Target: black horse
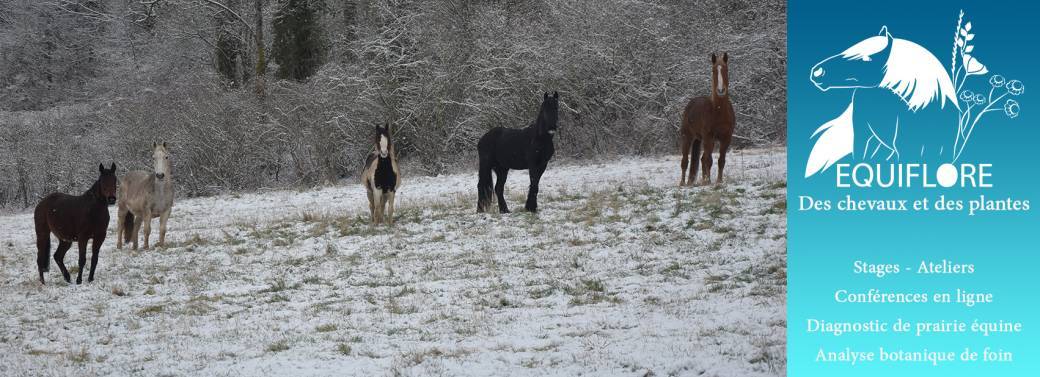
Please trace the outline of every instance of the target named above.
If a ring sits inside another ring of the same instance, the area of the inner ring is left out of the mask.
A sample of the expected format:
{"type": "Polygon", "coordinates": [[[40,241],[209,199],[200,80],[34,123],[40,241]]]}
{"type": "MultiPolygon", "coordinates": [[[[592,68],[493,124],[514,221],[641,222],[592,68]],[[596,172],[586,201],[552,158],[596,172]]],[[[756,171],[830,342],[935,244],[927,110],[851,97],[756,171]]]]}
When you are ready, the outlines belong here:
{"type": "Polygon", "coordinates": [[[99,178],[88,191],[78,196],[56,193],[50,194],[41,200],[34,212],[34,223],[37,237],[38,257],[37,261],[40,283],[44,284],[44,273],[49,270],[50,247],[50,234],[54,234],[59,242],[54,258],[66,282],[71,283],[70,275],[64,264],[64,256],[75,241],[79,245],[79,269],[76,283],[81,284],[86,264],[86,251],[88,241],[92,239],[92,256],[88,282],[93,282],[101,247],[105,239],[110,219],[108,206],[116,203],[117,182],[115,163],[108,169],[99,164],[99,178]]]}
{"type": "Polygon", "coordinates": [[[525,207],[530,212],[537,212],[537,196],[540,178],[546,169],[548,163],[554,153],[553,137],[557,129],[559,102],[559,94],[555,91],[551,97],[544,92],[543,100],[535,123],[523,129],[514,129],[499,127],[490,130],[478,141],[478,152],[480,160],[478,190],[478,212],[484,212],[490,203],[492,188],[491,172],[494,171],[497,178],[494,189],[496,194],[500,213],[509,213],[504,196],[504,189],[509,169],[530,171],[530,186],[525,207]]]}

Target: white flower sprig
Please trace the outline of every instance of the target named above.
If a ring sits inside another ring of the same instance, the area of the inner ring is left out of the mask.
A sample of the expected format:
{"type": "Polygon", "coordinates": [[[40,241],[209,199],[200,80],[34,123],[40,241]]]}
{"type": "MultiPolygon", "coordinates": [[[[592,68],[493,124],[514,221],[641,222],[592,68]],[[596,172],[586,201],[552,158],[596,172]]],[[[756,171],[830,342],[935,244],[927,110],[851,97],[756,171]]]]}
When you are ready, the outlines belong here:
{"type": "Polygon", "coordinates": [[[973,55],[975,46],[971,43],[975,36],[972,32],[972,25],[970,21],[963,24],[964,14],[963,9],[959,15],[955,34],[951,64],[951,73],[954,85],[958,93],[958,97],[963,105],[959,108],[958,125],[954,144],[953,161],[959,159],[975,127],[986,113],[1003,110],[1004,114],[1011,119],[1016,118],[1021,110],[1021,106],[1014,98],[1001,102],[1007,95],[1018,96],[1024,92],[1024,84],[1018,80],[1007,80],[999,74],[992,75],[988,80],[990,87],[987,96],[980,92],[975,94],[970,90],[962,89],[970,76],[985,75],[990,71],[973,55]],[[998,92],[998,96],[994,99],[994,92],[1003,88],[1003,93],[998,92]],[[973,111],[978,107],[982,107],[973,117],[973,111]],[[997,103],[1002,103],[1002,107],[993,108],[997,103]]]}

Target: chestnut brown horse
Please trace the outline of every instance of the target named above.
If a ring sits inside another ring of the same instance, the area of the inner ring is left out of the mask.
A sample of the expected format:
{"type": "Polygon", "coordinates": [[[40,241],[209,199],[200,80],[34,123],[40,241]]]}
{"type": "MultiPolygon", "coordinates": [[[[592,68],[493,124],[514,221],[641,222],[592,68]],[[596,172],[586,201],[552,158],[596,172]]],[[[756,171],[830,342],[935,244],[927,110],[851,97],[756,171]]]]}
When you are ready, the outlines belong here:
{"type": "Polygon", "coordinates": [[[93,281],[98,261],[99,251],[107,233],[109,218],[108,206],[116,203],[117,178],[115,174],[116,166],[114,162],[108,170],[104,168],[103,164],[99,165],[100,176],[93,186],[82,195],[76,196],[59,193],[52,193],[42,199],[35,209],[34,220],[37,239],[38,255],[37,259],[40,282],[44,284],[44,272],[49,271],[50,243],[50,235],[53,233],[59,241],[54,257],[66,282],[71,283],[70,275],[64,264],[64,257],[74,241],[79,243],[79,269],[76,283],[81,284],[86,262],[86,248],[88,240],[93,239],[91,264],[88,282],[93,281]]]}
{"type": "Polygon", "coordinates": [[[719,145],[718,174],[717,183],[722,184],[727,151],[730,145],[735,126],[735,113],[728,94],[728,54],[724,53],[719,60],[714,52],[711,56],[712,68],[712,88],[711,95],[692,98],[684,109],[680,126],[680,145],[682,156],[680,186],[694,183],[698,170],[696,158],[703,148],[703,153],[700,159],[704,184],[710,184],[710,170],[712,163],[712,153],[717,141],[719,145]],[[687,181],[687,170],[690,154],[694,160],[690,168],[687,181]]]}

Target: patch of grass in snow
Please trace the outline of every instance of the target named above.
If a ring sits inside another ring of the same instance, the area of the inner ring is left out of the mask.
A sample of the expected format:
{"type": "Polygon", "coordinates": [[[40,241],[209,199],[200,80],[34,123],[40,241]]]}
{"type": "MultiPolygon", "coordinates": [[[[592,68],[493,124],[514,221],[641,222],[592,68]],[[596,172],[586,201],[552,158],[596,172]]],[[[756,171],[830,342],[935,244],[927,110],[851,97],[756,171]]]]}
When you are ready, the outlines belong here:
{"type": "Polygon", "coordinates": [[[291,222],[280,222],[261,228],[253,227],[248,234],[248,237],[257,240],[270,240],[273,246],[282,247],[291,245],[295,242],[297,235],[291,222]]]}
{"type": "Polygon", "coordinates": [[[617,304],[622,300],[614,293],[608,292],[603,282],[597,279],[583,279],[578,282],[570,286],[564,287],[564,292],[574,297],[568,302],[572,306],[590,305],[605,302],[617,304]]]}
{"type": "Polygon", "coordinates": [[[188,248],[189,250],[193,250],[197,247],[206,246],[210,244],[209,240],[205,239],[197,233],[193,233],[186,238],[182,240],[169,243],[167,247],[172,248],[188,248]]]}
{"type": "Polygon", "coordinates": [[[145,307],[138,311],[138,316],[144,317],[148,317],[160,314],[164,311],[164,304],[158,304],[156,305],[150,305],[145,307]]]}
{"type": "Polygon", "coordinates": [[[392,298],[388,300],[385,306],[386,310],[391,314],[400,315],[414,314],[419,312],[418,306],[412,305],[401,305],[396,299],[392,298]]]}
{"type": "Polygon", "coordinates": [[[118,285],[115,285],[111,288],[111,292],[113,295],[123,297],[121,296],[126,296],[127,294],[125,290],[122,286],[118,285]]]}
{"type": "Polygon", "coordinates": [[[350,356],[351,352],[351,346],[345,343],[339,343],[336,347],[336,351],[340,354],[346,356],[350,356]]]}
{"type": "Polygon", "coordinates": [[[269,352],[274,353],[288,350],[290,348],[288,344],[287,340],[284,339],[273,342],[266,347],[266,351],[269,352]]]}
{"type": "Polygon", "coordinates": [[[703,210],[710,219],[715,219],[733,214],[733,208],[736,203],[736,194],[721,187],[716,186],[712,188],[705,188],[697,191],[693,200],[695,208],[703,210]]]}
{"type": "Polygon", "coordinates": [[[224,236],[224,243],[228,245],[235,246],[241,245],[247,241],[234,235],[230,233],[225,230],[221,230],[224,236]]]}
{"type": "Polygon", "coordinates": [[[267,300],[267,303],[289,302],[290,300],[286,295],[280,294],[276,294],[272,296],[267,300]]]}
{"type": "Polygon", "coordinates": [[[78,350],[72,351],[68,351],[66,354],[66,358],[70,361],[76,364],[83,364],[90,361],[90,354],[85,346],[78,350]]]}
{"type": "Polygon", "coordinates": [[[689,275],[685,273],[682,265],[677,261],[675,261],[663,269],[662,269],[660,273],[666,276],[677,277],[685,279],[689,279],[689,275]]]}
{"type": "Polygon", "coordinates": [[[33,356],[50,356],[61,355],[61,353],[57,352],[50,351],[37,349],[30,349],[27,353],[28,355],[33,356]]]}
{"type": "Polygon", "coordinates": [[[336,331],[338,327],[334,324],[323,324],[316,327],[316,331],[321,333],[328,332],[336,331]]]}
{"type": "Polygon", "coordinates": [[[291,284],[286,283],[285,279],[281,278],[276,278],[269,286],[269,287],[258,292],[259,293],[275,293],[298,288],[301,285],[297,284],[291,284]]]}
{"type": "Polygon", "coordinates": [[[775,200],[771,206],[765,210],[763,214],[770,215],[784,215],[787,211],[787,202],[786,198],[780,198],[775,200]]]}

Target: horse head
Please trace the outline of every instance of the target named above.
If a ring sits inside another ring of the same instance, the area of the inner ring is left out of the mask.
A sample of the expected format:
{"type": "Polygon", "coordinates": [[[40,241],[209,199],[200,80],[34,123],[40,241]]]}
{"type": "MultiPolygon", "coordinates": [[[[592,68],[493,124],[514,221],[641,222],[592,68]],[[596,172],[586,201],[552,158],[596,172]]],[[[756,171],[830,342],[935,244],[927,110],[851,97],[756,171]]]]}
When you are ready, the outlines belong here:
{"type": "Polygon", "coordinates": [[[160,143],[153,143],[154,176],[158,179],[163,179],[170,173],[171,165],[169,158],[169,153],[166,142],[160,143]]]}
{"type": "Polygon", "coordinates": [[[377,141],[376,139],[377,148],[380,158],[385,158],[389,155],[391,148],[391,137],[390,126],[389,121],[383,125],[377,124],[376,128],[377,134],[377,141]]]}
{"type": "Polygon", "coordinates": [[[558,127],[559,93],[554,91],[551,97],[546,91],[543,95],[543,101],[541,105],[537,121],[537,123],[539,130],[539,134],[543,134],[554,135],[558,127]]]}
{"type": "Polygon", "coordinates": [[[711,57],[712,69],[712,79],[713,97],[724,97],[728,95],[729,80],[728,73],[728,53],[724,52],[721,59],[718,59],[716,54],[712,53],[711,57]]]}
{"type": "Polygon", "coordinates": [[[841,53],[827,58],[813,66],[811,71],[810,80],[821,90],[853,88],[871,88],[878,87],[882,80],[886,64],[892,51],[893,39],[886,27],[882,27],[879,35],[873,36],[856,43],[841,53]]]}
{"type": "Polygon", "coordinates": [[[823,92],[832,89],[886,88],[899,96],[911,111],[915,111],[928,105],[934,100],[938,99],[942,108],[948,100],[958,107],[951,78],[940,61],[925,48],[909,40],[894,38],[884,25],[878,35],[867,38],[855,44],[838,54],[825,59],[813,66],[810,72],[810,81],[823,92]]]}
{"type": "Polygon", "coordinates": [[[116,204],[116,198],[117,182],[116,173],[116,167],[115,163],[112,163],[110,168],[106,169],[103,164],[99,164],[99,170],[98,189],[97,194],[100,199],[106,200],[109,205],[116,204]]]}

